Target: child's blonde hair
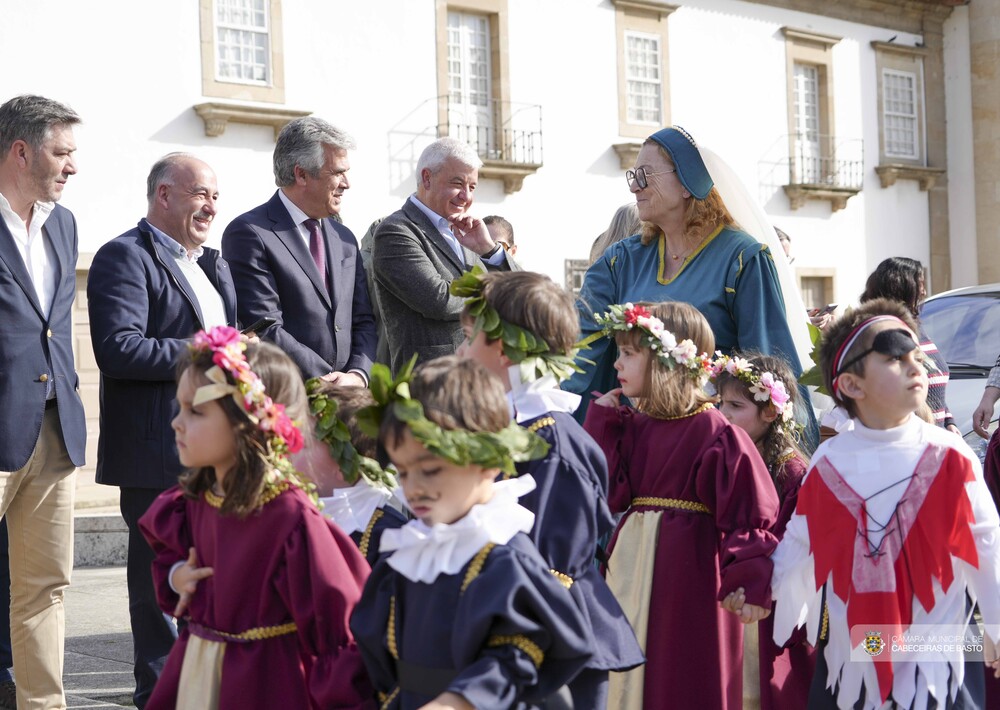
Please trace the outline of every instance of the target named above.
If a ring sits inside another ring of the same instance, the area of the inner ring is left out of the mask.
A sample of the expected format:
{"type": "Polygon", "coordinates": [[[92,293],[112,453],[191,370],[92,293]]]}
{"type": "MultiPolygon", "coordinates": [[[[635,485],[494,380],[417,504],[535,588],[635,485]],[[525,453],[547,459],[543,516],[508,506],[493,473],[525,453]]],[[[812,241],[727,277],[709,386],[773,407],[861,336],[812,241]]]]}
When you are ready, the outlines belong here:
{"type": "MultiPolygon", "coordinates": [[[[668,368],[642,340],[643,334],[639,329],[615,332],[615,340],[618,345],[629,345],[645,355],[647,364],[644,388],[634,403],[637,410],[654,418],[663,419],[677,418],[691,414],[706,404],[717,400],[705,392],[699,381],[691,376],[691,371],[682,367],[668,368]]],[[[665,330],[670,331],[678,342],[688,338],[694,343],[699,353],[713,353],[715,348],[714,334],[702,313],[689,304],[675,301],[657,303],[637,303],[649,311],[651,315],[662,321],[665,330]]]]}
{"type": "MultiPolygon", "coordinates": [[[[226,473],[223,484],[224,499],[220,509],[221,514],[232,514],[242,519],[260,507],[266,486],[266,475],[271,464],[268,460],[268,445],[269,435],[249,419],[246,412],[229,396],[216,399],[232,426],[236,444],[236,462],[232,470],[226,473]]],[[[286,413],[300,427],[305,422],[308,409],[306,393],[300,371],[293,361],[277,346],[263,342],[247,344],[245,355],[251,370],[259,376],[269,397],[276,403],[284,405],[286,413]]],[[[197,385],[211,384],[205,373],[215,365],[212,350],[191,350],[180,362],[177,372],[178,379],[189,370],[197,385]]],[[[189,498],[198,498],[217,481],[213,467],[186,470],[179,478],[179,486],[189,498]]],[[[227,373],[227,379],[231,380],[233,376],[227,373]]]]}
{"type": "MultiPolygon", "coordinates": [[[[778,411],[778,415],[769,425],[760,446],[763,460],[768,467],[774,481],[778,482],[785,477],[785,463],[792,458],[789,453],[807,459],[778,411]]],[[[768,371],[777,379],[781,381],[789,397],[789,406],[796,408],[801,400],[797,385],[797,381],[787,361],[779,357],[766,355],[758,352],[747,352],[740,355],[751,363],[756,377],[768,371]]],[[[715,381],[718,394],[723,397],[727,390],[736,389],[761,412],[773,405],[770,398],[765,401],[757,400],[750,391],[749,384],[725,370],[719,373],[715,381]]]]}

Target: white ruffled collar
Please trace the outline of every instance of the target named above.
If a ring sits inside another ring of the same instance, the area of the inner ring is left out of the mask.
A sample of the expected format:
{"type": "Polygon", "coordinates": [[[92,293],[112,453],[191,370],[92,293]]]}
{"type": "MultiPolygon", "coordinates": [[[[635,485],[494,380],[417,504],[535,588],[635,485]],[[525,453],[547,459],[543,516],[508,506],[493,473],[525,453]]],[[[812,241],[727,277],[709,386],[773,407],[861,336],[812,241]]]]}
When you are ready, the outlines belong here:
{"type": "Polygon", "coordinates": [[[380,553],[392,552],[387,561],[390,566],[411,581],[431,583],[441,574],[456,574],[488,543],[505,544],[519,532],[530,532],[534,522],[534,514],[518,504],[518,498],[535,489],[535,480],[529,475],[494,483],[492,498],[486,503],[473,506],[465,516],[453,524],[439,524],[428,526],[419,520],[413,520],[401,528],[386,530],[381,537],[380,553]]]}
{"type": "Polygon", "coordinates": [[[507,397],[512,410],[512,417],[519,423],[530,420],[554,411],[572,413],[578,408],[581,400],[579,395],[561,390],[555,377],[550,374],[533,381],[523,382],[521,378],[521,370],[519,364],[508,368],[511,389],[507,397]]]}
{"type": "Polygon", "coordinates": [[[362,477],[351,487],[335,489],[332,496],[319,499],[323,504],[323,514],[334,522],[348,535],[365,530],[376,510],[384,506],[392,497],[393,493],[387,490],[373,486],[362,477]]]}

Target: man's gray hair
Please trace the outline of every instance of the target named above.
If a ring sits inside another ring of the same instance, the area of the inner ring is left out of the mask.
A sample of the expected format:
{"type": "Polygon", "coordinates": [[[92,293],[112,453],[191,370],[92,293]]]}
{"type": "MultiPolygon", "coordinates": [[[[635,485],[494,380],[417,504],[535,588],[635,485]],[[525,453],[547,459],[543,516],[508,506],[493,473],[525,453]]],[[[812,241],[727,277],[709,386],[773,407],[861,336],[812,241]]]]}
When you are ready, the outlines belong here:
{"type": "Polygon", "coordinates": [[[475,149],[470,145],[457,139],[449,137],[444,137],[433,142],[424,149],[417,162],[416,176],[418,187],[420,183],[423,169],[429,169],[433,175],[450,159],[454,159],[469,168],[478,170],[483,164],[475,149]]]}
{"type": "Polygon", "coordinates": [[[25,94],[10,99],[0,107],[0,158],[6,157],[15,141],[23,140],[34,149],[39,149],[46,140],[52,127],[63,125],[74,125],[81,122],[80,117],[70,108],[56,101],[41,96],[25,94]]]}
{"type": "Polygon", "coordinates": [[[356,149],[356,143],[353,137],[320,118],[309,116],[290,121],[280,132],[273,152],[273,169],[277,187],[284,187],[295,183],[294,167],[299,166],[311,175],[315,175],[322,169],[324,162],[323,145],[329,145],[345,151],[356,149]]]}
{"type": "Polygon", "coordinates": [[[159,159],[152,167],[147,179],[147,203],[151,205],[155,197],[158,186],[162,184],[174,185],[173,181],[172,172],[174,167],[183,160],[194,157],[192,154],[184,152],[172,152],[159,159]]]}

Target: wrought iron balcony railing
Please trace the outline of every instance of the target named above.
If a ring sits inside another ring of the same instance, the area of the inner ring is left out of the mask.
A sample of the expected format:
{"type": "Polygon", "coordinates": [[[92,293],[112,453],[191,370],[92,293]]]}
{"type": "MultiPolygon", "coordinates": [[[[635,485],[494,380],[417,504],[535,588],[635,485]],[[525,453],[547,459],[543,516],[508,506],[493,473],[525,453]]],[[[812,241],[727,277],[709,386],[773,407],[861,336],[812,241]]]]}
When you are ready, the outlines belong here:
{"type": "Polygon", "coordinates": [[[438,134],[452,136],[475,147],[481,158],[487,163],[494,161],[537,168],[543,163],[542,130],[542,113],[540,105],[488,100],[483,106],[456,102],[449,96],[442,96],[438,98],[440,115],[447,121],[438,134]]]}

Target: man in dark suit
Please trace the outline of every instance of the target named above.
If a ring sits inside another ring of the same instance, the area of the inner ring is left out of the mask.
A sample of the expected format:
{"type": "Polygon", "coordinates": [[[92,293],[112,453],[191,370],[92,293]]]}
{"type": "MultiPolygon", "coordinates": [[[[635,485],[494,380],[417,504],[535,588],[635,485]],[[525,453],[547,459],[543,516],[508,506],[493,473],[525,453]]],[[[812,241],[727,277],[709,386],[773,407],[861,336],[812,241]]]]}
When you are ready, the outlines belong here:
{"type": "Polygon", "coordinates": [[[499,242],[494,241],[483,221],[468,215],[478,181],[478,169],[483,164],[472,147],[453,138],[442,138],[432,143],[422,153],[417,162],[417,190],[400,209],[378,224],[374,237],[372,259],[376,296],[385,325],[392,372],[396,373],[416,352],[419,362],[454,353],[464,338],[459,319],[465,299],[449,295],[450,282],[477,264],[488,270],[520,270],[499,242]]]}
{"type": "Polygon", "coordinates": [[[339,214],[343,192],[350,187],[346,172],[350,169],[347,151],[356,147],[352,138],[316,116],[292,121],[281,130],[273,154],[274,179],[279,188],[268,202],[234,219],[224,231],[221,251],[233,270],[241,319],[248,324],[266,316],[277,321],[260,335],[278,345],[296,362],[305,378],[317,376],[344,385],[365,386],[376,351],[377,336],[361,256],[353,232],[330,217],[339,214]]]}
{"type": "Polygon", "coordinates": [[[221,325],[236,326],[236,295],[229,269],[217,250],[204,247],[216,210],[218,191],[215,173],[207,164],[188,154],[171,153],[155,163],[147,180],[148,215],[132,229],[102,246],[93,259],[87,287],[93,349],[101,374],[100,436],[98,445],[97,482],[120,487],[120,509],[129,530],[127,574],[131,626],[134,644],[135,706],[144,708],[178,632],[172,621],[159,610],[151,573],[154,554],[138,528],[138,521],[159,494],[176,483],[181,470],[170,420],[175,416],[175,371],[193,335],[200,329],[221,325]]]}
{"type": "Polygon", "coordinates": [[[72,309],[76,292],[77,230],[73,214],[57,205],[68,177],[76,173],[73,126],[81,121],[73,110],[44,97],[24,95],[0,105],[0,368],[0,514],[5,514],[9,530],[11,583],[10,618],[18,708],[66,708],[62,679],[65,628],[63,598],[73,566],[73,513],[76,479],[75,468],[84,464],[86,427],[72,350],[72,309]]]}

